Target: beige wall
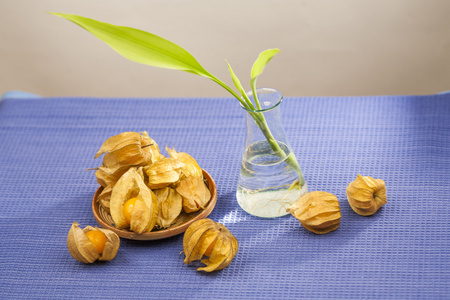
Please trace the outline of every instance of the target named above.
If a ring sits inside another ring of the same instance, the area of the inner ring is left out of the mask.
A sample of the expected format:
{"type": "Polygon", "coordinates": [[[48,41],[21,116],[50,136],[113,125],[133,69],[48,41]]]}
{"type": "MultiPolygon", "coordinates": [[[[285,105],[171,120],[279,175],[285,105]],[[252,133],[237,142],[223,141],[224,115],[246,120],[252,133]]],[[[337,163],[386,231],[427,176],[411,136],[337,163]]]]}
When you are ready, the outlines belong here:
{"type": "Polygon", "coordinates": [[[157,69],[127,61],[101,42],[80,28],[67,21],[45,13],[51,11],[78,14],[114,24],[134,27],[155,33],[181,45],[193,54],[207,70],[232,85],[224,59],[228,60],[247,88],[251,66],[260,51],[274,47],[282,49],[259,79],[259,86],[269,86],[277,89],[287,96],[400,94],[427,94],[450,90],[450,1],[442,0],[198,0],[0,0],[0,94],[9,90],[23,90],[47,96],[151,97],[188,97],[229,96],[222,88],[204,78],[177,71],[157,69]]]}

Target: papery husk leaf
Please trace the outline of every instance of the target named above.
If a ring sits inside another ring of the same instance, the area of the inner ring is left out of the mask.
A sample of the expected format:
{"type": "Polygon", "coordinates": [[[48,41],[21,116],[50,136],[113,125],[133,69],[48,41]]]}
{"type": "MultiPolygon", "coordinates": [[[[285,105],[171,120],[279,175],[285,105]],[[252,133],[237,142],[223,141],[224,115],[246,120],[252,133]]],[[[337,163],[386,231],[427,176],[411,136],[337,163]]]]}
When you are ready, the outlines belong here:
{"type": "MultiPolygon", "coordinates": [[[[152,154],[158,146],[152,148],[153,144],[152,143],[153,141],[146,132],[139,133],[135,132],[125,132],[109,138],[103,143],[103,144],[95,157],[96,158],[104,154],[102,166],[104,169],[104,173],[111,175],[117,172],[123,171],[123,167],[140,166],[148,165],[152,158],[152,154]]],[[[154,155],[159,157],[157,154],[154,155]]]]}
{"type": "Polygon", "coordinates": [[[185,256],[184,263],[188,264],[194,261],[203,259],[201,258],[207,255],[208,248],[212,245],[212,249],[209,254],[209,258],[201,261],[207,266],[198,268],[197,271],[203,271],[210,272],[222,269],[229,265],[236,254],[238,250],[238,243],[236,239],[229,231],[226,227],[221,224],[208,219],[204,219],[193,223],[186,231],[183,240],[183,245],[185,256]]]}
{"type": "Polygon", "coordinates": [[[180,178],[181,170],[185,165],[181,162],[172,158],[162,158],[151,165],[144,168],[144,171],[148,177],[148,186],[152,189],[157,189],[165,187],[173,183],[177,182],[180,178]]]}
{"type": "Polygon", "coordinates": [[[128,200],[134,197],[139,193],[138,176],[136,172],[136,168],[130,168],[118,181],[115,186],[113,190],[111,195],[110,206],[110,212],[116,227],[122,229],[130,227],[123,215],[123,204],[128,200]]]}
{"type": "Polygon", "coordinates": [[[141,137],[139,133],[135,132],[124,132],[111,137],[110,137],[104,142],[99,150],[96,154],[94,158],[95,159],[106,153],[121,149],[122,148],[126,146],[131,144],[135,144],[139,145],[141,137]]]}
{"type": "Polygon", "coordinates": [[[211,194],[208,188],[202,178],[195,176],[190,176],[180,181],[180,182],[176,189],[178,193],[182,196],[183,200],[183,210],[187,213],[195,212],[206,207],[208,203],[211,198],[211,194]]]}
{"type": "MultiPolygon", "coordinates": [[[[191,224],[185,232],[183,238],[183,248],[187,258],[188,257],[193,248],[191,244],[190,243],[191,240],[196,240],[199,238],[192,238],[195,233],[203,234],[199,231],[206,230],[211,224],[212,220],[207,218],[205,218],[197,221],[191,224]],[[188,254],[186,254],[187,251],[188,254]]],[[[188,260],[185,259],[185,263],[189,263],[188,260]]]]}
{"type": "MultiPolygon", "coordinates": [[[[149,231],[148,228],[152,226],[151,222],[148,222],[148,216],[152,214],[152,211],[150,211],[150,207],[146,204],[146,202],[141,195],[138,195],[132,211],[131,210],[130,225],[130,230],[135,232],[139,234],[149,231]],[[142,224],[146,224],[145,226],[142,224]]],[[[153,207],[153,202],[152,205],[153,207]]]]}
{"type": "Polygon", "coordinates": [[[110,200],[113,187],[123,174],[130,169],[130,166],[126,166],[122,167],[117,170],[111,169],[101,166],[96,173],[99,172],[97,177],[97,181],[99,182],[99,175],[103,179],[103,183],[109,183],[103,190],[98,197],[97,200],[100,204],[106,211],[110,212],[110,200]]]}
{"type": "Polygon", "coordinates": [[[171,158],[173,158],[185,164],[185,166],[181,169],[181,173],[186,177],[193,176],[195,176],[203,178],[202,171],[202,170],[194,158],[188,154],[183,152],[178,152],[174,149],[176,148],[171,149],[166,146],[166,150],[171,158]]]}
{"type": "Polygon", "coordinates": [[[118,235],[112,231],[110,230],[99,228],[100,232],[101,231],[106,235],[107,239],[103,252],[100,258],[100,260],[104,261],[108,261],[111,260],[116,257],[118,250],[120,246],[120,239],[118,235]]]}
{"type": "Polygon", "coordinates": [[[231,241],[232,254],[228,255],[227,260],[217,269],[222,269],[230,264],[233,258],[236,256],[239,246],[237,239],[231,234],[231,231],[229,234],[229,238],[231,241]]]}
{"type": "Polygon", "coordinates": [[[158,212],[158,205],[156,197],[152,191],[144,184],[142,169],[130,168],[117,182],[112,191],[110,203],[110,213],[116,227],[122,229],[129,228],[139,234],[150,231],[152,230],[156,223],[158,212]],[[134,197],[138,198],[137,204],[138,208],[134,208],[131,214],[130,226],[123,215],[123,206],[125,202],[134,197]]]}
{"type": "Polygon", "coordinates": [[[150,154],[143,151],[140,144],[129,144],[115,151],[106,153],[103,159],[103,164],[105,167],[114,168],[119,165],[120,166],[125,166],[130,165],[132,166],[145,165],[149,162],[150,158],[150,154]]]}
{"type": "Polygon", "coordinates": [[[92,263],[97,260],[100,256],[95,247],[86,235],[77,222],[74,222],[72,225],[67,237],[67,244],[69,251],[73,258],[81,262],[86,263],[92,263]]]}
{"type": "Polygon", "coordinates": [[[106,239],[105,246],[104,245],[103,253],[98,255],[99,256],[98,260],[103,261],[109,261],[113,259],[117,254],[118,250],[120,246],[120,239],[118,235],[112,231],[107,229],[100,228],[96,227],[88,226],[83,229],[83,231],[85,234],[90,231],[99,231],[106,235],[106,239]]]}
{"type": "Polygon", "coordinates": [[[159,228],[168,228],[172,224],[173,224],[176,219],[180,214],[182,210],[182,197],[173,189],[169,187],[165,187],[165,188],[154,191],[158,201],[159,212],[158,217],[157,224],[159,228]]]}
{"type": "MultiPolygon", "coordinates": [[[[188,227],[183,238],[183,247],[185,255],[184,264],[188,264],[194,261],[196,259],[192,259],[194,250],[197,246],[202,237],[206,231],[211,230],[218,232],[218,227],[215,222],[210,219],[206,218],[195,222],[188,227]]],[[[202,258],[200,256],[197,260],[202,258]]],[[[207,246],[204,250],[206,251],[207,246]]],[[[204,251],[201,255],[203,256],[204,251]]],[[[209,243],[208,246],[209,248],[209,243]]]]}
{"type": "Polygon", "coordinates": [[[97,200],[102,207],[108,212],[110,212],[110,202],[112,191],[112,186],[110,185],[106,187],[105,187],[99,195],[98,194],[97,200]]]}
{"type": "Polygon", "coordinates": [[[186,254],[185,263],[189,264],[189,263],[197,260],[201,260],[209,246],[218,238],[219,232],[216,226],[210,226],[205,227],[201,232],[196,232],[192,237],[187,249],[186,254]]]}
{"type": "Polygon", "coordinates": [[[339,202],[336,196],[330,193],[319,191],[315,191],[306,194],[299,198],[299,200],[286,210],[298,219],[304,228],[317,234],[325,234],[335,230],[340,226],[340,220],[341,218],[339,202]]]}
{"type": "Polygon", "coordinates": [[[328,223],[326,222],[333,222],[341,217],[341,215],[339,211],[339,206],[335,206],[337,207],[330,207],[329,211],[322,211],[316,215],[315,215],[308,219],[305,219],[304,221],[308,226],[327,227],[324,225],[328,223]]]}
{"type": "Polygon", "coordinates": [[[222,235],[218,237],[216,242],[211,253],[211,256],[207,259],[200,261],[205,264],[205,267],[198,267],[197,271],[211,272],[216,270],[220,270],[219,266],[223,268],[226,267],[225,263],[231,251],[231,246],[229,242],[226,237],[222,235]]]}
{"type": "Polygon", "coordinates": [[[151,155],[151,158],[147,165],[150,165],[155,162],[165,157],[160,152],[160,150],[158,144],[150,137],[146,131],[143,132],[142,133],[143,137],[142,138],[142,143],[143,147],[147,149],[147,148],[151,155]]]}
{"type": "Polygon", "coordinates": [[[346,190],[347,199],[350,205],[355,212],[360,215],[365,216],[373,215],[380,208],[387,203],[386,189],[384,181],[380,179],[375,179],[369,176],[362,176],[358,174],[356,180],[350,183],[346,190]]]}
{"type": "Polygon", "coordinates": [[[101,165],[95,173],[96,179],[97,177],[97,181],[101,186],[105,187],[109,185],[114,185],[117,181],[129,168],[129,166],[119,167],[121,168],[115,169],[111,169],[101,165]]]}
{"type": "Polygon", "coordinates": [[[219,223],[217,224],[220,226],[220,230],[222,233],[223,241],[217,240],[214,246],[209,259],[202,260],[202,263],[206,264],[206,267],[198,268],[197,271],[204,271],[208,272],[220,270],[224,268],[229,265],[237,253],[238,249],[238,244],[237,240],[226,227],[219,223]],[[225,256],[225,259],[222,258],[225,256]]]}

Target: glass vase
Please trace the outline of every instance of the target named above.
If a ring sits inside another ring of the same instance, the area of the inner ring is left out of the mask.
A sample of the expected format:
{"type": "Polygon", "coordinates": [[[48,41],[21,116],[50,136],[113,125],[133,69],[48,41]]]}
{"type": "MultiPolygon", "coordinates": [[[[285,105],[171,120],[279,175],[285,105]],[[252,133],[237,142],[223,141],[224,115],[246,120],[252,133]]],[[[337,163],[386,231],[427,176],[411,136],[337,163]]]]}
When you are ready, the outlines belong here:
{"type": "Polygon", "coordinates": [[[244,108],[247,128],[244,148],[236,195],[240,207],[251,215],[268,218],[279,217],[287,214],[286,209],[294,203],[303,195],[307,193],[308,189],[303,175],[295,155],[292,150],[282,124],[281,111],[282,96],[280,92],[274,89],[266,88],[256,89],[257,100],[254,99],[252,91],[247,93],[252,102],[257,109],[251,110],[244,108]]]}

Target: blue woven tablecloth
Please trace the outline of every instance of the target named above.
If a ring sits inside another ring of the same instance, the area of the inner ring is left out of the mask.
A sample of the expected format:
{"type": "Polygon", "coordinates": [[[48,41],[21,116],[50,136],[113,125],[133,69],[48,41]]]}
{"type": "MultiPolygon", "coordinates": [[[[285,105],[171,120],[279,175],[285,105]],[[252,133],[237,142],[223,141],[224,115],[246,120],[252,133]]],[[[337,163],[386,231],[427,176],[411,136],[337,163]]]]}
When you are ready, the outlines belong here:
{"type": "Polygon", "coordinates": [[[0,104],[0,299],[126,299],[273,299],[326,298],[359,299],[363,298],[396,299],[400,298],[443,299],[450,296],[450,95],[320,98],[286,98],[282,105],[285,129],[305,175],[310,191],[321,190],[335,194],[339,198],[342,217],[339,230],[320,237],[304,229],[296,219],[290,216],[274,219],[262,219],[248,215],[236,204],[235,193],[245,132],[244,114],[235,99],[105,99],[71,98],[5,99],[0,104]],[[231,264],[223,270],[210,274],[196,272],[197,267],[183,264],[182,235],[158,241],[134,241],[122,239],[117,257],[109,262],[86,265],[73,260],[67,249],[66,237],[72,223],[77,220],[82,226],[97,225],[91,210],[92,197],[98,186],[93,172],[85,169],[100,166],[93,157],[105,139],[121,131],[145,131],[163,148],[165,144],[192,155],[215,179],[218,190],[218,202],[210,217],[226,225],[239,241],[239,252],[231,264]],[[372,217],[363,217],[354,213],[346,200],[345,189],[358,173],[386,180],[388,203],[372,217]]]}

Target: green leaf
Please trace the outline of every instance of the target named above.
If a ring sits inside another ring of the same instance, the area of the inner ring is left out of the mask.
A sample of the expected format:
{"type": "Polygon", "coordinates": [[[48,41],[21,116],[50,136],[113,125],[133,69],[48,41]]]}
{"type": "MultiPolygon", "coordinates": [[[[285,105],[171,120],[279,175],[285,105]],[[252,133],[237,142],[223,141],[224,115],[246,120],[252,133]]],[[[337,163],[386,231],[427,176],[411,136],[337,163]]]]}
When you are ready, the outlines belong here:
{"type": "Polygon", "coordinates": [[[258,109],[261,109],[261,107],[258,100],[256,90],[256,82],[258,77],[263,71],[265,67],[276,54],[280,52],[280,50],[278,49],[269,49],[260,53],[257,59],[254,63],[252,67],[250,84],[256,104],[258,109]]]}
{"type": "Polygon", "coordinates": [[[226,62],[228,66],[231,77],[233,82],[235,86],[241,94],[243,98],[246,102],[248,106],[247,108],[255,110],[253,109],[255,109],[247,95],[245,90],[242,85],[239,79],[235,74],[232,69],[231,65],[230,65],[227,60],[226,62]]]}
{"type": "Polygon", "coordinates": [[[276,54],[280,52],[280,50],[278,49],[269,49],[260,53],[257,59],[254,63],[252,67],[251,73],[251,77],[252,79],[258,77],[263,71],[265,67],[276,54]]]}
{"type": "Polygon", "coordinates": [[[181,47],[165,39],[153,34],[133,28],[118,26],[71,14],[57,13],[50,13],[66,19],[80,26],[92,34],[106,43],[121,55],[130,60],[140,63],[161,68],[182,70],[183,71],[192,73],[212,79],[217,79],[203,68],[191,54],[181,47]]]}

